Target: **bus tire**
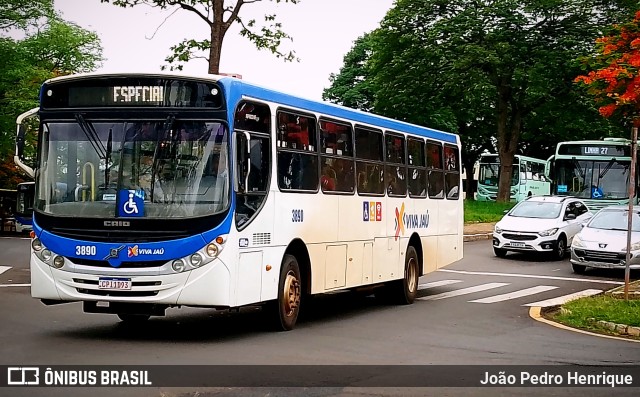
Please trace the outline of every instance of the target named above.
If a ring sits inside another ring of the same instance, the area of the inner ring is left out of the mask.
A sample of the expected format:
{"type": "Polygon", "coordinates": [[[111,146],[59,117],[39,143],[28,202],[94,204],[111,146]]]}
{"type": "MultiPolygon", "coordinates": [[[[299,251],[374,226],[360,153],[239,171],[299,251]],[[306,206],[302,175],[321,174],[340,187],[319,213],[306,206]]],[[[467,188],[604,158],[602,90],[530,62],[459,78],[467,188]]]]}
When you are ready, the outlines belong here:
{"type": "Polygon", "coordinates": [[[134,324],[143,323],[150,319],[150,315],[138,314],[122,313],[118,313],[117,315],[121,321],[127,324],[134,324]]]}
{"type": "Polygon", "coordinates": [[[419,273],[419,262],[417,252],[413,246],[409,246],[405,256],[404,275],[403,279],[391,282],[374,291],[375,297],[383,303],[391,303],[403,305],[412,304],[417,296],[419,273]]]}
{"type": "Polygon", "coordinates": [[[294,328],[299,314],[303,288],[301,275],[298,262],[295,256],[291,255],[285,255],[282,264],[280,274],[278,290],[278,298],[274,301],[268,302],[266,308],[274,329],[278,331],[288,331],[294,328]]]}
{"type": "Polygon", "coordinates": [[[402,305],[412,304],[417,296],[419,277],[419,261],[417,253],[413,246],[409,246],[405,255],[404,276],[397,284],[397,290],[394,295],[398,304],[404,304],[402,305]]]}

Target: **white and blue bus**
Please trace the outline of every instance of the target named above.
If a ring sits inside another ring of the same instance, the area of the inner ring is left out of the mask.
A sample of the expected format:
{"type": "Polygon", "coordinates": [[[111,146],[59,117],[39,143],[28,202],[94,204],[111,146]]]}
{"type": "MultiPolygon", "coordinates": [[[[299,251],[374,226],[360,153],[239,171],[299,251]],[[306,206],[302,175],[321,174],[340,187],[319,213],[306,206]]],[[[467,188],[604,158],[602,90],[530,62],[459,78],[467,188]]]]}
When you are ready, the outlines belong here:
{"type": "Polygon", "coordinates": [[[31,294],[46,304],[82,301],[85,312],[117,314],[122,321],[138,321],[164,314],[168,307],[187,306],[227,309],[260,304],[278,329],[293,329],[302,303],[309,295],[368,287],[376,294],[405,305],[414,302],[419,277],[463,258],[463,202],[461,196],[460,140],[458,136],[322,102],[316,102],[265,89],[234,78],[217,76],[191,77],[169,74],[88,74],[55,78],[42,84],[39,108],[19,116],[16,163],[36,178],[31,253],[31,294]],[[35,171],[23,163],[25,119],[39,117],[38,162],[35,171]]]}
{"type": "Polygon", "coordinates": [[[18,184],[17,186],[16,209],[14,214],[15,222],[15,228],[17,233],[30,232],[32,229],[32,223],[33,207],[35,188],[35,184],[32,180],[31,182],[23,182],[18,184]]]}

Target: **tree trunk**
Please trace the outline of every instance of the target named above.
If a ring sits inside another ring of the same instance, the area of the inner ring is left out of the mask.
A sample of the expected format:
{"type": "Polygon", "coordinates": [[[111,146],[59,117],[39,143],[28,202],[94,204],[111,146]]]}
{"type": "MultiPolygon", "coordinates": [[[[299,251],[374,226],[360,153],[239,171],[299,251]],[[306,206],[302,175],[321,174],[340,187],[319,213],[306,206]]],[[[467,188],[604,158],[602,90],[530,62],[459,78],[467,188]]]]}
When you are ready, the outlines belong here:
{"type": "Polygon", "coordinates": [[[209,52],[209,63],[208,74],[219,74],[223,38],[222,27],[217,24],[214,24],[211,31],[211,46],[209,52]]]}
{"type": "Polygon", "coordinates": [[[498,188],[497,202],[509,202],[511,194],[512,167],[515,154],[516,154],[522,121],[522,113],[517,104],[510,86],[510,78],[505,76],[501,78],[498,87],[498,94],[497,113],[498,121],[497,126],[498,132],[497,143],[500,162],[500,172],[498,188]]]}
{"type": "Polygon", "coordinates": [[[464,162],[464,166],[466,177],[465,186],[466,195],[465,200],[475,201],[475,194],[477,186],[477,182],[474,178],[474,168],[475,162],[471,163],[467,162],[464,162]]]}

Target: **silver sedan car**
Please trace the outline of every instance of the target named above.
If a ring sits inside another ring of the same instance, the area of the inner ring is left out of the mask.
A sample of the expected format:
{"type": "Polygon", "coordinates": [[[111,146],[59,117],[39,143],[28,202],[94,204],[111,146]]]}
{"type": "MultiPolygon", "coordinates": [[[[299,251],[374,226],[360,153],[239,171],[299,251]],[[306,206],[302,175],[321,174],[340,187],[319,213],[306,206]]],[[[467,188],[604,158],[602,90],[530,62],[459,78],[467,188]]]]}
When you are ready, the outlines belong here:
{"type": "MultiPolygon", "coordinates": [[[[628,218],[628,205],[618,205],[604,208],[597,213],[582,229],[574,238],[571,247],[571,260],[573,271],[577,273],[584,273],[587,268],[614,268],[625,269],[627,242],[628,218]]],[[[630,269],[640,269],[640,206],[634,206],[632,213],[632,224],[630,269]]]]}

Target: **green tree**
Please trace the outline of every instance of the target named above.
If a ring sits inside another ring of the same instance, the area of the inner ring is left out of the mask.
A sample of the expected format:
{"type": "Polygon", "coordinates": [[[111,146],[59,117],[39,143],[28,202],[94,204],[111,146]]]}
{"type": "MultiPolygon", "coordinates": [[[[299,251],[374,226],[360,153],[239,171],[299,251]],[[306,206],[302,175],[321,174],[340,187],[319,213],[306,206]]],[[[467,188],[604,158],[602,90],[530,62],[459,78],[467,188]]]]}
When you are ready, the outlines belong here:
{"type": "Polygon", "coordinates": [[[72,23],[64,21],[54,14],[49,15],[36,15],[34,20],[21,22],[26,28],[21,31],[25,38],[20,40],[0,36],[0,55],[4,61],[0,64],[0,157],[0,187],[13,187],[23,179],[13,163],[13,156],[15,148],[15,121],[17,116],[28,109],[38,106],[38,95],[41,84],[49,78],[74,73],[91,71],[98,67],[102,59],[100,41],[95,33],[85,30],[72,23]]]}
{"type": "Polygon", "coordinates": [[[365,111],[372,111],[375,95],[374,80],[369,69],[369,59],[372,52],[372,46],[371,33],[368,33],[356,39],[352,48],[343,58],[343,66],[337,74],[332,73],[329,78],[331,86],[323,90],[323,99],[340,105],[365,111]]]}
{"type": "MultiPolygon", "coordinates": [[[[240,12],[244,5],[264,1],[262,0],[233,0],[234,5],[225,5],[225,0],[101,0],[102,3],[111,3],[117,6],[128,7],[143,5],[165,9],[183,10],[192,13],[202,20],[209,28],[209,37],[204,39],[186,38],[169,49],[173,52],[165,59],[170,65],[171,70],[182,70],[183,64],[194,58],[205,58],[208,62],[208,74],[218,74],[219,70],[223,40],[229,28],[235,23],[241,25],[240,34],[253,42],[258,49],[271,51],[277,57],[289,61],[297,60],[293,50],[287,53],[279,51],[282,41],[292,39],[282,29],[282,24],[276,21],[276,14],[269,14],[264,16],[264,25],[260,25],[253,19],[246,21],[240,16],[240,12]]],[[[286,2],[296,4],[301,0],[271,0],[277,3],[286,2]]]]}
{"type": "Polygon", "coordinates": [[[54,14],[52,0],[2,0],[0,7],[0,30],[19,29],[24,29],[29,25],[42,18],[54,14]]]}
{"type": "MultiPolygon", "coordinates": [[[[570,98],[572,76],[566,72],[573,69],[575,59],[589,51],[589,44],[597,35],[603,25],[618,19],[633,6],[638,4],[634,1],[578,0],[530,0],[526,1],[506,0],[487,2],[468,0],[398,0],[394,9],[388,13],[379,30],[382,44],[377,46],[373,56],[378,61],[377,85],[387,92],[394,91],[401,95],[408,89],[415,93],[427,84],[474,98],[487,97],[486,105],[495,120],[495,133],[501,164],[498,201],[508,201],[513,157],[517,153],[524,124],[549,102],[561,98],[570,98]]],[[[386,97],[392,106],[400,99],[391,94],[386,97]]]]}

